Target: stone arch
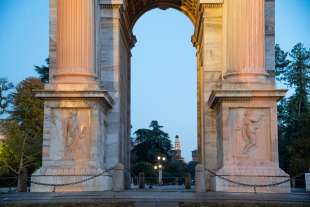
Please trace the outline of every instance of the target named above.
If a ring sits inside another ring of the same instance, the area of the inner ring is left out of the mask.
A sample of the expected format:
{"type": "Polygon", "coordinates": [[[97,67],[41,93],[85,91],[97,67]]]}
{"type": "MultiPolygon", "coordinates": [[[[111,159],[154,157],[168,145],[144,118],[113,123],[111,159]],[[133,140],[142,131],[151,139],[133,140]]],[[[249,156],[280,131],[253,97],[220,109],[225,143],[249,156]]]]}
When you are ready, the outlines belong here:
{"type": "Polygon", "coordinates": [[[187,1],[176,0],[170,1],[172,0],[161,0],[145,1],[137,0],[134,4],[132,0],[131,3],[128,3],[129,5],[126,10],[126,12],[130,21],[131,29],[135,25],[136,21],[145,13],[150,10],[158,8],[161,9],[165,10],[171,8],[175,9],[181,12],[189,18],[191,22],[195,25],[195,15],[193,5],[195,4],[191,1],[187,0],[187,1]]]}
{"type": "MultiPolygon", "coordinates": [[[[42,167],[36,171],[31,180],[43,183],[55,183],[82,180],[87,176],[93,175],[97,179],[80,184],[78,188],[72,186],[52,187],[33,184],[30,191],[88,191],[121,190],[130,186],[130,67],[131,49],[135,43],[132,28],[135,22],[143,13],[153,8],[174,8],[183,12],[192,20],[195,30],[192,41],[197,50],[198,102],[197,106],[198,120],[198,145],[199,163],[196,176],[196,191],[203,192],[207,190],[235,192],[253,192],[253,188],[235,184],[210,175],[209,170],[238,182],[259,185],[280,182],[290,177],[279,168],[278,157],[277,118],[277,101],[284,96],[286,91],[277,89],[274,80],[274,43],[275,29],[274,25],[275,1],[271,0],[50,0],[50,56],[51,64],[50,83],[45,86],[45,90],[37,92],[37,97],[45,100],[42,167]],[[78,156],[65,156],[66,143],[71,143],[70,148],[77,149],[79,145],[73,145],[82,140],[91,143],[84,152],[78,156]],[[246,128],[248,132],[246,136],[239,131],[246,128]],[[70,131],[68,125],[74,125],[74,132],[70,131]],[[244,148],[246,142],[250,143],[251,148],[244,148]],[[257,124],[250,127],[250,122],[257,124]]],[[[287,192],[291,189],[289,183],[284,183],[278,186],[260,187],[259,192],[287,192]]]]}

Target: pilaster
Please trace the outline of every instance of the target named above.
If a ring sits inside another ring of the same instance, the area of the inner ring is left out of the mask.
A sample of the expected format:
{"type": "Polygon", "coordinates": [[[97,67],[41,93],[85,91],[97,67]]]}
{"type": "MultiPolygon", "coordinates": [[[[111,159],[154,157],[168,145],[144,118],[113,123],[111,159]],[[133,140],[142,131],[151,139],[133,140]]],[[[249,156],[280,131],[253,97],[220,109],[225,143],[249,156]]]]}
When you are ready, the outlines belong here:
{"type": "Polygon", "coordinates": [[[99,1],[99,12],[97,18],[98,22],[97,53],[98,66],[100,73],[100,81],[110,93],[115,103],[113,108],[108,115],[108,125],[106,150],[108,159],[105,160],[107,166],[113,167],[118,164],[122,164],[124,166],[125,188],[129,188],[130,174],[130,128],[130,62],[131,54],[130,50],[133,45],[134,39],[129,26],[128,19],[126,18],[124,10],[126,6],[124,1],[99,1]]]}
{"type": "Polygon", "coordinates": [[[206,169],[216,170],[218,168],[217,153],[217,134],[215,121],[216,111],[208,106],[207,101],[213,89],[217,89],[221,86],[222,70],[222,54],[223,43],[222,38],[222,22],[223,16],[222,5],[223,1],[201,1],[197,8],[196,17],[195,33],[193,37],[193,42],[197,49],[197,58],[198,102],[197,109],[198,107],[198,143],[199,161],[204,169],[204,173],[203,178],[199,179],[200,181],[204,179],[206,190],[211,190],[211,178],[206,169]]]}

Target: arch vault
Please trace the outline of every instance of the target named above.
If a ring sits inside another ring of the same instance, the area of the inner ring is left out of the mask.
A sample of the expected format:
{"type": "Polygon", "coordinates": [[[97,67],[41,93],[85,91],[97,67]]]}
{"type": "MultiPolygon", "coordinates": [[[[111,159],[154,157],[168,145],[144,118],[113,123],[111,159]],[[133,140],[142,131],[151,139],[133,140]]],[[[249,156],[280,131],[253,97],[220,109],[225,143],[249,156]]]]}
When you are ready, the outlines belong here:
{"type": "MultiPolygon", "coordinates": [[[[196,191],[201,192],[208,191],[252,192],[254,188],[230,183],[218,176],[213,176],[210,171],[235,181],[250,184],[267,184],[285,180],[289,176],[279,168],[278,157],[277,116],[277,100],[284,96],[286,91],[275,88],[274,73],[274,0],[50,0],[50,83],[41,91],[37,91],[37,97],[45,99],[42,167],[33,174],[32,181],[59,184],[77,181],[96,175],[95,179],[74,185],[56,187],[55,191],[82,191],[123,190],[129,187],[130,173],[130,75],[131,50],[136,40],[131,30],[138,18],[152,8],[176,8],[190,18],[195,29],[192,39],[193,44],[197,51],[197,68],[198,102],[197,106],[198,120],[198,144],[199,164],[196,170],[196,191]]],[[[291,189],[288,182],[280,185],[269,187],[260,187],[256,191],[267,192],[287,192],[291,189]]],[[[36,192],[53,191],[53,187],[32,184],[31,190],[36,192]]]]}

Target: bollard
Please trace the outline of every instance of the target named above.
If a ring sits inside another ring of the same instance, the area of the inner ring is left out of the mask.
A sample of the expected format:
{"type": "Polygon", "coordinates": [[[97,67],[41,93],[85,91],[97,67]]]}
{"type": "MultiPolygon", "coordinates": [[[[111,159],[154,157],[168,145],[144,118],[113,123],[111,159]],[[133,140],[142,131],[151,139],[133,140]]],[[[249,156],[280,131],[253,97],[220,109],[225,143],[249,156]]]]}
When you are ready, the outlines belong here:
{"type": "Polygon", "coordinates": [[[205,175],[205,173],[203,165],[199,164],[197,164],[195,168],[195,191],[198,192],[206,192],[205,175]]]}
{"type": "Polygon", "coordinates": [[[191,175],[188,173],[187,173],[184,178],[184,181],[185,189],[191,189],[191,175]]]}
{"type": "Polygon", "coordinates": [[[140,172],[139,175],[138,183],[139,181],[139,187],[140,189],[144,189],[145,187],[145,183],[144,172],[140,172]]]}
{"type": "Polygon", "coordinates": [[[125,186],[124,168],[124,165],[119,163],[113,168],[112,175],[112,179],[113,191],[123,191],[125,186]]]}
{"type": "Polygon", "coordinates": [[[306,188],[306,192],[310,192],[310,171],[309,173],[305,173],[305,178],[306,188]]]}

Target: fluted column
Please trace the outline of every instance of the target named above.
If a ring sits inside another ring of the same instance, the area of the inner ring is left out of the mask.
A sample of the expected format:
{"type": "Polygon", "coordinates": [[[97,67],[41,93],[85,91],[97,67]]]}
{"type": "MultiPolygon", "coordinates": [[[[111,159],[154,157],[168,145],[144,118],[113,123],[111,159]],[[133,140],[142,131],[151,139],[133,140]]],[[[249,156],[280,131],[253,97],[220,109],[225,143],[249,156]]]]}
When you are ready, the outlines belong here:
{"type": "Polygon", "coordinates": [[[227,52],[226,61],[226,78],[234,77],[238,77],[240,78],[248,76],[265,76],[265,51],[264,47],[265,43],[264,20],[264,4],[265,0],[225,0],[226,20],[226,54],[227,52]]]}
{"type": "Polygon", "coordinates": [[[93,26],[94,22],[94,16],[93,11],[94,9],[93,0],[57,0],[57,29],[56,34],[57,38],[56,51],[56,70],[54,77],[56,82],[69,83],[84,83],[93,81],[95,77],[94,68],[94,30],[93,26]]]}

